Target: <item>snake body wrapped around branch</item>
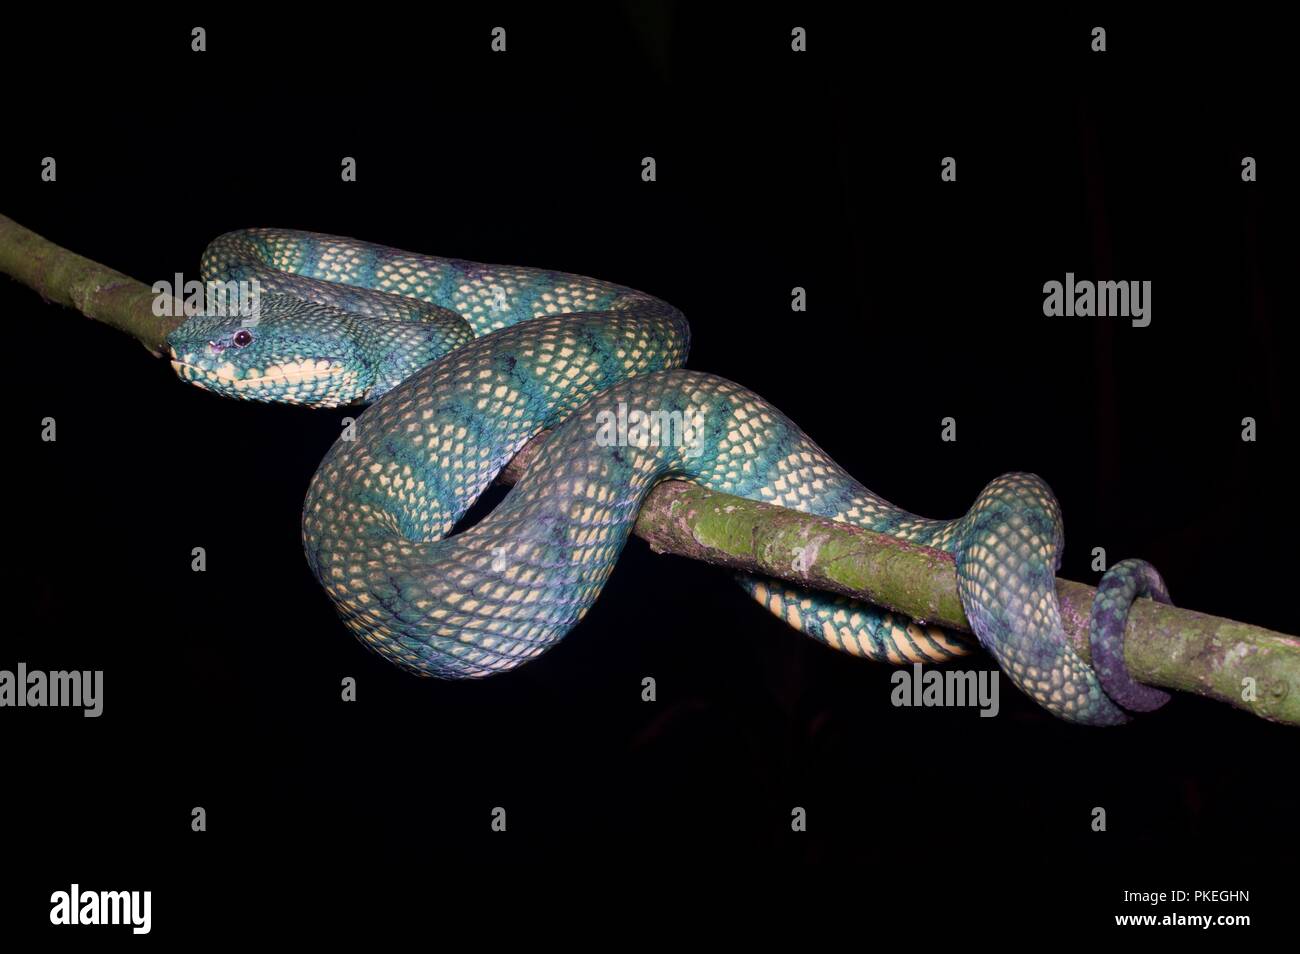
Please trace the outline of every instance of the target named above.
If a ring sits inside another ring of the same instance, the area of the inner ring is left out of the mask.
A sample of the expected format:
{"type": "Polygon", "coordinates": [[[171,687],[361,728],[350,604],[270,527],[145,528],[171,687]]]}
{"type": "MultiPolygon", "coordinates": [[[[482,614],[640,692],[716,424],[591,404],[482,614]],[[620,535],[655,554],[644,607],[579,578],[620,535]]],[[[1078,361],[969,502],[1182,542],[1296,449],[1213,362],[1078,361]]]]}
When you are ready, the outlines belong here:
{"type": "MultiPolygon", "coordinates": [[[[324,406],[371,403],[318,467],[304,503],[303,540],[309,564],[348,627],[375,651],[417,674],[447,678],[484,676],[514,668],[556,644],[592,606],[628,538],[641,503],[657,482],[672,477],[861,527],[954,553],[962,604],[980,642],[1017,686],[1063,720],[1106,726],[1163,703],[1165,695],[1132,682],[1123,664],[1122,635],[1127,608],[1139,594],[1168,600],[1158,573],[1142,561],[1123,561],[1104,576],[1092,617],[1092,667],[1063,638],[1054,580],[1063,544],[1060,509],[1048,486],[1033,474],[1011,473],[991,481],[964,516],[953,520],[924,519],[893,506],[852,478],[777,408],[737,383],[682,367],[689,347],[689,326],[675,307],[639,291],[572,274],[424,256],[349,239],[285,230],[256,229],[222,235],[204,253],[205,280],[257,284],[263,294],[253,315],[204,315],[190,319],[168,338],[174,367],[183,380],[229,397],[324,406]],[[452,528],[518,450],[544,428],[555,431],[507,498],[475,527],[452,536],[452,528]]],[[[962,638],[861,602],[742,574],[739,582],[759,603],[797,629],[841,651],[893,663],[945,661],[970,651],[962,638]]]]}

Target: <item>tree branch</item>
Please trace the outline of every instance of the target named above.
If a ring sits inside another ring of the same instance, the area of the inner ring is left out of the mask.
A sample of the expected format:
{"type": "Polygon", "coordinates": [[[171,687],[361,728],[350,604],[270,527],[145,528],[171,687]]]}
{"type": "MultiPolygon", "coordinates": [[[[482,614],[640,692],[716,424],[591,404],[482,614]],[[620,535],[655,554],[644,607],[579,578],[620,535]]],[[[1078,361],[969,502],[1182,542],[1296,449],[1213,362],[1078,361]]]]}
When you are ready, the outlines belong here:
{"type": "MultiPolygon", "coordinates": [[[[657,486],[642,505],[633,531],[659,553],[670,553],[729,568],[784,579],[805,587],[858,598],[964,634],[972,631],[959,601],[954,559],[951,554],[793,510],[709,490],[683,481],[666,481],[657,486]]],[[[1300,726],[1300,639],[1258,627],[1140,598],[1132,605],[1125,633],[1125,660],[1135,679],[1145,684],[1195,693],[1239,707],[1269,720],[1300,726]],[[1253,681],[1253,698],[1243,698],[1248,679],[1253,681]]],[[[1065,634],[1079,655],[1090,661],[1088,629],[1095,587],[1057,578],[1057,590],[1065,634]]],[[[548,435],[544,432],[525,445],[502,473],[499,482],[511,484],[519,479],[548,435]]]]}
{"type": "Polygon", "coordinates": [[[167,335],[184,321],[184,316],[180,302],[171,310],[175,317],[158,317],[153,314],[154,293],[151,287],[63,248],[28,230],[4,215],[0,215],[0,270],[36,291],[49,301],[72,308],[89,318],[107,324],[136,338],[156,355],[163,351],[167,335]]]}
{"type": "MultiPolygon", "coordinates": [[[[710,491],[681,481],[666,481],[653,490],[640,511],[634,531],[660,553],[672,553],[724,567],[780,578],[806,587],[858,598],[946,628],[971,632],[957,595],[953,557],[946,553],[772,505],[710,491]]],[[[1300,639],[1258,627],[1141,599],[1132,606],[1126,630],[1125,659],[1136,680],[1146,684],[1185,691],[1222,701],[1272,721],[1300,726],[1300,639]]],[[[183,320],[153,315],[154,294],[148,286],[59,247],[0,214],[0,269],[47,298],[132,335],[156,354],[163,349],[166,334],[183,320]]],[[[1061,579],[1056,582],[1066,636],[1084,659],[1089,659],[1088,622],[1094,587],[1061,579]]],[[[546,437],[544,433],[526,445],[501,474],[502,483],[515,483],[546,437]]]]}

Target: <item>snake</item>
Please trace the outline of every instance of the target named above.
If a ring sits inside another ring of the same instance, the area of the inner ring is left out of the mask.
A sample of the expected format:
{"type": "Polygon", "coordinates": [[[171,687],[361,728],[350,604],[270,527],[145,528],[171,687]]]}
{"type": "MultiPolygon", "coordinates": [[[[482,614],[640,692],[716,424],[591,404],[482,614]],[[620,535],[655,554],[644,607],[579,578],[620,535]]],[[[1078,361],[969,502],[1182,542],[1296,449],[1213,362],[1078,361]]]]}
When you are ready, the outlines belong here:
{"type": "MultiPolygon", "coordinates": [[[[307,562],[347,629],[378,654],[413,674],[448,679],[484,677],[514,669],[554,647],[591,609],[627,541],[642,503],[660,481],[674,479],[884,534],[953,555],[962,607],[978,642],[1012,683],[1056,717],[1084,725],[1116,725],[1164,704],[1169,696],[1132,678],[1123,656],[1125,622],[1135,598],[1170,599],[1157,570],[1143,560],[1123,560],[1108,569],[1101,580],[1089,623],[1090,663],[1066,639],[1054,585],[1063,547],[1061,507],[1046,482],[1032,473],[1006,473],[989,482],[961,518],[923,518],[893,505],[858,482],[774,405],[736,382],[685,367],[692,331],[680,310],[651,294],[590,277],[533,267],[493,265],[414,253],[354,239],[289,229],[253,228],[222,234],[204,250],[200,268],[207,287],[230,290],[230,297],[187,318],[166,339],[172,366],[181,380],[226,398],[321,407],[362,407],[320,463],[305,493],[301,535],[307,562]],[[490,514],[460,533],[453,528],[519,449],[542,432],[550,432],[521,478],[490,514]]],[[[743,572],[736,579],[753,600],[794,628],[840,652],[896,664],[943,664],[976,648],[960,635],[869,603],[743,572]]]]}

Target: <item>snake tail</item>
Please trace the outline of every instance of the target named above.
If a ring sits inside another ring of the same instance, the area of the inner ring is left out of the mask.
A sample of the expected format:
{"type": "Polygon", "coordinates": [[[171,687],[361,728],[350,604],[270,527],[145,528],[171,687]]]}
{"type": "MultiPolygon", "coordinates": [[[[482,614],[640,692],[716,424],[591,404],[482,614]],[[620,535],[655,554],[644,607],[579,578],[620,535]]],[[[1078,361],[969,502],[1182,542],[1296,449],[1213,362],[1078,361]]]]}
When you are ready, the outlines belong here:
{"type": "Polygon", "coordinates": [[[1089,632],[1092,663],[1108,696],[1124,708],[1133,712],[1150,712],[1169,702],[1170,695],[1164,691],[1139,684],[1133,679],[1123,658],[1124,631],[1129,609],[1136,598],[1145,596],[1166,604],[1172,603],[1163,579],[1154,566],[1142,560],[1128,559],[1115,564],[1102,576],[1091,608],[1089,632]]]}

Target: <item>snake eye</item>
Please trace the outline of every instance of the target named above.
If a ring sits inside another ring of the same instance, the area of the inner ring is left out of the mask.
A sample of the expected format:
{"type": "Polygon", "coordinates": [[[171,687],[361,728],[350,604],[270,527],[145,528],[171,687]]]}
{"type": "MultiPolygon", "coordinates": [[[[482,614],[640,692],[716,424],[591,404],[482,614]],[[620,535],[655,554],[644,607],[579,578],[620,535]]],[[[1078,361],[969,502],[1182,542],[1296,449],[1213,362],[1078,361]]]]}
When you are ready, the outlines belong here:
{"type": "Polygon", "coordinates": [[[233,342],[236,346],[241,348],[246,346],[252,342],[253,338],[252,334],[245,329],[241,329],[233,335],[233,342]]]}

